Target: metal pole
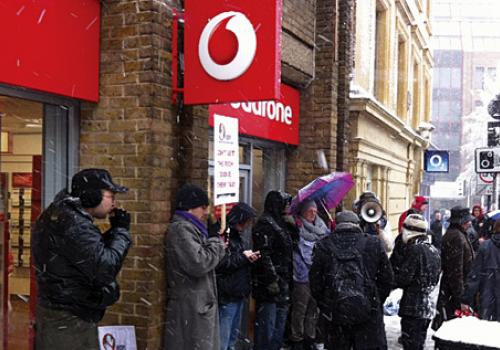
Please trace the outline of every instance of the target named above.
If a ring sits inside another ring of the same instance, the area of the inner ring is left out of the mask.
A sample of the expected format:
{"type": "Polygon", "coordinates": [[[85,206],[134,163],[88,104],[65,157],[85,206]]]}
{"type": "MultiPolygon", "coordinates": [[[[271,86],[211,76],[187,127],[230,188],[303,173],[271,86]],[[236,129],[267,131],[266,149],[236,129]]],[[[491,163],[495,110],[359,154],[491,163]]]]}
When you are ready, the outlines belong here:
{"type": "Polygon", "coordinates": [[[498,201],[497,194],[497,180],[496,182],[497,177],[497,173],[493,173],[493,180],[492,197],[492,208],[493,206],[495,210],[498,209],[497,206],[498,201]]]}

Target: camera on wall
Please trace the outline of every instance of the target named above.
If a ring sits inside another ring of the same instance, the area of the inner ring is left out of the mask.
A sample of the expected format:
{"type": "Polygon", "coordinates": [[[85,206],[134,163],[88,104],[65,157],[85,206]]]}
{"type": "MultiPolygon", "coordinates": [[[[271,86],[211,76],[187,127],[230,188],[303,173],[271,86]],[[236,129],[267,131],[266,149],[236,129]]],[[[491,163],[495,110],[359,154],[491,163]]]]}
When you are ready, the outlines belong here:
{"type": "Polygon", "coordinates": [[[476,172],[481,173],[500,172],[500,147],[493,148],[481,148],[475,150],[475,158],[476,172]]]}

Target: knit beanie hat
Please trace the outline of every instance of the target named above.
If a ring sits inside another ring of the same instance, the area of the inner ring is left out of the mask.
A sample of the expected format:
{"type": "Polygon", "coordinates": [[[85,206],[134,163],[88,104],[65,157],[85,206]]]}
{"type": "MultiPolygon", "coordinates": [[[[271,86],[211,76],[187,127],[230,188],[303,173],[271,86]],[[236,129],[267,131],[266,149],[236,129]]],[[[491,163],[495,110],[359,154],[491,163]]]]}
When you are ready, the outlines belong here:
{"type": "Polygon", "coordinates": [[[358,215],[351,211],[345,210],[346,211],[339,212],[336,216],[335,220],[336,224],[335,231],[339,230],[339,231],[351,229],[356,228],[360,229],[360,221],[358,215]]]}
{"type": "Polygon", "coordinates": [[[403,224],[402,233],[402,239],[404,243],[406,243],[413,238],[420,236],[425,236],[427,233],[427,223],[424,219],[422,215],[418,214],[409,214],[405,220],[403,224]]]}
{"type": "Polygon", "coordinates": [[[420,211],[422,210],[422,206],[429,203],[426,197],[422,196],[416,196],[412,204],[412,208],[414,208],[420,211]]]}
{"type": "Polygon", "coordinates": [[[204,206],[208,206],[209,200],[206,192],[202,189],[197,186],[189,184],[184,184],[178,192],[176,196],[176,209],[181,210],[187,210],[204,206]]]}

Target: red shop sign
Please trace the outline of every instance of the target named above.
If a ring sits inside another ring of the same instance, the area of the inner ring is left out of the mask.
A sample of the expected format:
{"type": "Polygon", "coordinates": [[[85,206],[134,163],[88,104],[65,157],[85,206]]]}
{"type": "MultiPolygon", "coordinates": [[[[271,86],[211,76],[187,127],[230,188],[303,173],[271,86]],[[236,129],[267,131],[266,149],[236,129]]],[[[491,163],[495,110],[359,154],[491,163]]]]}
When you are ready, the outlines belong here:
{"type": "Polygon", "coordinates": [[[185,57],[184,98],[186,104],[204,104],[239,101],[250,101],[279,98],[281,71],[281,22],[282,0],[261,0],[257,1],[239,0],[215,0],[209,1],[185,0],[185,26],[184,47],[185,57]]]}
{"type": "Polygon", "coordinates": [[[209,105],[209,123],[213,128],[213,115],[217,114],[229,117],[234,117],[239,119],[239,133],[294,145],[299,145],[299,124],[300,102],[300,91],[281,83],[281,95],[279,101],[236,102],[238,103],[209,105]]]}
{"type": "Polygon", "coordinates": [[[71,97],[97,102],[99,97],[99,44],[100,22],[100,0],[77,1],[73,0],[69,1],[39,0],[35,1],[17,0],[0,1],[0,82],[71,97]]]}

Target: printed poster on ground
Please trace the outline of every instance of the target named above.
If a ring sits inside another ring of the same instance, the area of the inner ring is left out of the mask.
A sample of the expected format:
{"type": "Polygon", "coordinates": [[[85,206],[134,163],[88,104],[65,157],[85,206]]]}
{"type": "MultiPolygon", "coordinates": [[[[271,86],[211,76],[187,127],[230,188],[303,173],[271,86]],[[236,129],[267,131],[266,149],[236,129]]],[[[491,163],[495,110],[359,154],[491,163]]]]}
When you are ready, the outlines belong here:
{"type": "Polygon", "coordinates": [[[239,152],[238,129],[238,119],[215,114],[214,117],[214,205],[218,205],[237,202],[239,201],[239,152]]]}

